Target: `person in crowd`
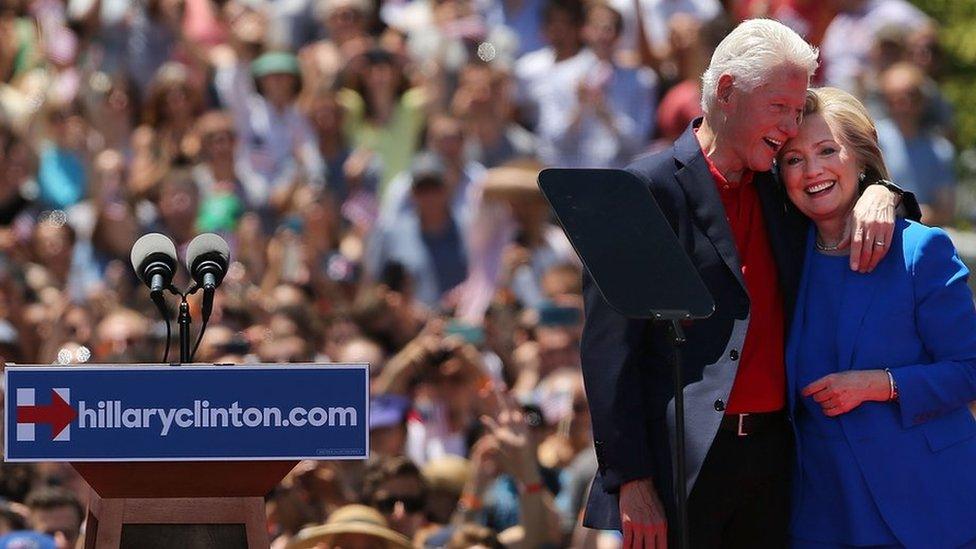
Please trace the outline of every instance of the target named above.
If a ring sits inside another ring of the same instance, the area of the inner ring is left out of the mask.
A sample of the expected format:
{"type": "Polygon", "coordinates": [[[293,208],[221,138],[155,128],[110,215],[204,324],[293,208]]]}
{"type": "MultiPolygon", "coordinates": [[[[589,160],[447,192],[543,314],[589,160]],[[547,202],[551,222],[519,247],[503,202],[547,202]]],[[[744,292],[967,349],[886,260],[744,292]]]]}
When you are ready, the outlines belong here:
{"type": "Polygon", "coordinates": [[[368,464],[363,483],[363,501],[381,512],[392,529],[412,540],[428,524],[425,511],[428,487],[419,468],[406,457],[396,457],[380,458],[368,464]]]}
{"type": "Polygon", "coordinates": [[[122,151],[127,159],[133,155],[131,137],[133,132],[139,125],[142,114],[138,111],[139,101],[133,79],[118,75],[113,77],[104,72],[97,72],[88,79],[88,89],[84,94],[86,108],[91,114],[89,121],[100,146],[109,149],[122,151]]]}
{"type": "Polygon", "coordinates": [[[80,202],[88,191],[89,168],[91,160],[86,140],[88,127],[78,102],[62,104],[53,104],[47,115],[49,141],[45,140],[39,149],[37,177],[40,202],[44,207],[54,209],[66,209],[80,202]]]}
{"type": "Polygon", "coordinates": [[[202,114],[203,104],[200,90],[191,80],[188,68],[184,65],[176,63],[166,63],[156,73],[147,94],[140,125],[132,135],[131,148],[133,152],[131,180],[130,185],[135,196],[141,198],[154,198],[158,195],[160,182],[174,165],[187,166],[195,157],[199,149],[193,130],[198,117],[202,114]]]}
{"type": "MultiPolygon", "coordinates": [[[[445,184],[451,213],[462,228],[468,227],[473,213],[473,208],[485,170],[481,164],[465,159],[465,136],[461,119],[448,115],[432,115],[429,120],[426,138],[426,147],[417,157],[417,161],[424,157],[426,164],[438,164],[441,176],[445,184]]],[[[399,221],[405,216],[417,214],[416,202],[411,200],[413,180],[412,173],[408,170],[391,181],[383,198],[377,228],[383,228],[399,221]]]]}
{"type": "Polygon", "coordinates": [[[463,489],[471,474],[471,462],[461,456],[446,455],[429,461],[423,468],[422,472],[428,487],[427,506],[427,512],[431,522],[438,525],[447,525],[451,520],[454,511],[459,503],[463,489]]]}
{"type": "Polygon", "coordinates": [[[29,142],[8,125],[0,123],[0,178],[0,226],[9,228],[17,217],[23,214],[28,216],[32,205],[31,196],[37,192],[30,189],[36,185],[33,178],[36,173],[37,158],[29,142]]]}
{"type": "MultiPolygon", "coordinates": [[[[696,119],[670,150],[639,159],[628,168],[649,187],[667,217],[675,220],[678,237],[716,302],[716,314],[687,328],[683,379],[691,380],[686,390],[687,478],[672,479],[668,371],[648,366],[668,352],[667,335],[645,320],[627,318],[611,307],[588,277],[584,285],[586,324],[581,345],[582,367],[591,414],[598,466],[583,522],[587,527],[622,528],[625,546],[651,547],[667,541],[678,482],[688,491],[688,529],[692,546],[744,545],[784,546],[788,539],[791,432],[785,416],[784,328],[791,317],[801,259],[792,254],[805,222],[788,209],[771,169],[781,146],[798,132],[808,80],[817,67],[817,53],[788,27],[771,20],[751,20],[739,25],[719,44],[703,77],[703,119],[696,119]]],[[[870,272],[889,248],[896,195],[883,185],[870,185],[851,225],[856,243],[849,260],[851,269],[870,272]]]]}
{"type": "MultiPolygon", "coordinates": [[[[229,209],[232,204],[237,215],[242,215],[244,209],[260,211],[265,203],[261,181],[248,177],[248,171],[239,162],[240,157],[236,155],[238,136],[232,115],[227,111],[213,110],[205,113],[196,121],[195,133],[200,145],[198,158],[199,162],[193,167],[191,172],[204,204],[213,203],[225,203],[229,209]]],[[[204,205],[203,210],[210,209],[204,205]]]]}
{"type": "Polygon", "coordinates": [[[922,208],[922,222],[931,225],[944,225],[952,222],[955,212],[956,177],[954,168],[955,150],[950,141],[924,123],[929,101],[925,94],[926,81],[924,73],[916,66],[905,61],[894,65],[882,74],[880,79],[881,91],[887,117],[876,122],[878,137],[892,180],[915,193],[922,208]]]}
{"type": "Polygon", "coordinates": [[[298,61],[292,53],[281,51],[268,51],[247,64],[244,51],[238,53],[238,59],[217,67],[214,82],[219,98],[233,115],[238,137],[237,155],[248,172],[246,176],[261,182],[248,184],[249,192],[261,191],[260,200],[279,213],[286,210],[295,187],[303,185],[321,189],[325,184],[325,165],[319,153],[317,142],[307,119],[296,104],[302,86],[298,61]]]}
{"type": "Polygon", "coordinates": [[[831,21],[825,32],[820,51],[823,59],[824,83],[858,94],[865,93],[865,72],[868,68],[871,51],[878,35],[883,29],[894,26],[911,31],[929,25],[929,18],[907,0],[843,0],[838,2],[839,12],[831,21]]]}
{"type": "Polygon", "coordinates": [[[536,150],[536,139],[533,134],[515,122],[515,88],[510,74],[496,65],[473,61],[460,70],[458,86],[451,100],[450,109],[452,115],[463,122],[466,146],[465,155],[488,169],[517,159],[534,157],[536,150]]]}
{"type": "Polygon", "coordinates": [[[64,488],[46,487],[33,491],[28,495],[25,503],[30,511],[30,521],[31,529],[54,537],[57,549],[73,549],[81,534],[81,528],[84,518],[84,509],[73,493],[64,488]]]}
{"type": "Polygon", "coordinates": [[[157,222],[158,231],[170,236],[180,249],[184,248],[197,233],[196,224],[200,210],[200,191],[187,169],[171,170],[159,184],[159,196],[156,204],[158,216],[157,222]]]}
{"type": "Polygon", "coordinates": [[[889,177],[873,125],[863,105],[849,93],[832,87],[810,90],[799,131],[779,152],[782,179],[791,203],[813,221],[805,247],[806,260],[787,352],[788,401],[797,432],[797,462],[793,493],[794,510],[790,532],[794,547],[897,546],[964,546],[976,540],[976,531],[963,510],[975,505],[976,478],[965,464],[976,457],[976,423],[967,406],[976,396],[976,312],[967,280],[968,272],[944,231],[898,219],[886,257],[870,275],[850,273],[846,253],[836,245],[844,239],[844,226],[864,183],[889,177]],[[884,333],[861,331],[884,324],[884,333]],[[919,495],[913,498],[899,497],[902,489],[919,495]],[[891,479],[898,479],[898,490],[891,490],[891,479]]]}
{"type": "Polygon", "coordinates": [[[362,193],[368,195],[374,202],[378,176],[369,172],[370,165],[352,166],[359,158],[353,158],[353,151],[343,132],[346,113],[336,92],[322,88],[305,100],[304,109],[317,139],[320,154],[326,164],[328,186],[334,200],[340,205],[344,205],[347,200],[362,193]]]}
{"type": "Polygon", "coordinates": [[[587,48],[578,58],[577,70],[555,71],[544,78],[552,90],[545,103],[540,105],[538,131],[540,137],[539,158],[547,166],[572,167],[621,167],[632,159],[650,138],[653,128],[657,78],[653,71],[622,68],[615,63],[616,44],[623,28],[623,20],[619,12],[604,4],[595,4],[588,9],[582,29],[583,41],[587,48]]]}
{"type": "Polygon", "coordinates": [[[620,37],[621,49],[629,53],[629,57],[643,57],[643,63],[657,71],[668,63],[673,54],[669,48],[670,42],[669,22],[672,17],[681,14],[686,14],[703,23],[711,20],[721,13],[721,4],[725,3],[717,0],[626,0],[610,0],[607,4],[621,14],[624,24],[620,37]]]}
{"type": "Polygon", "coordinates": [[[409,167],[413,155],[417,149],[424,125],[427,99],[423,88],[411,86],[402,66],[393,54],[381,48],[374,48],[350,60],[346,68],[349,76],[338,98],[345,110],[344,130],[347,140],[356,149],[361,149],[365,155],[375,156],[382,166],[379,191],[382,196],[391,179],[409,167]]]}
{"type": "Polygon", "coordinates": [[[376,41],[369,31],[375,8],[372,0],[316,0],[314,7],[317,19],[321,22],[327,33],[326,38],[304,46],[298,54],[302,62],[303,75],[309,89],[329,89],[334,87],[339,80],[341,71],[354,58],[366,52],[374,46],[376,41]]]}
{"type": "Polygon", "coordinates": [[[562,264],[579,262],[563,232],[550,223],[548,207],[536,184],[537,166],[516,164],[489,169],[484,178],[482,191],[470,229],[469,246],[469,277],[459,290],[457,317],[476,323],[484,314],[496,289],[503,289],[509,292],[526,308],[536,308],[546,301],[540,286],[541,277],[549,268],[562,264]]]}
{"type": "Polygon", "coordinates": [[[395,456],[404,455],[407,435],[407,416],[411,403],[410,399],[402,395],[388,394],[376,394],[371,397],[370,426],[370,447],[371,455],[384,456],[395,456]]]}
{"type": "Polygon", "coordinates": [[[484,7],[485,24],[490,28],[504,26],[511,30],[517,38],[518,43],[513,56],[517,59],[526,54],[545,47],[542,29],[543,10],[545,4],[544,0],[503,0],[499,2],[491,3],[484,7]]]}
{"type": "Polygon", "coordinates": [[[335,510],[324,524],[303,529],[287,544],[286,549],[313,549],[337,547],[381,547],[385,549],[409,549],[414,547],[408,538],[390,528],[387,522],[379,512],[368,506],[353,504],[335,510]]]}
{"type": "Polygon", "coordinates": [[[411,187],[412,211],[407,215],[400,215],[387,226],[381,226],[376,232],[367,254],[366,270],[375,278],[388,263],[397,262],[407,268],[414,282],[413,289],[415,298],[434,310],[439,309],[442,298],[468,277],[468,266],[464,227],[451,209],[447,170],[440,158],[427,154],[419,157],[411,171],[411,187]]]}
{"type": "Polygon", "coordinates": [[[543,8],[542,30],[547,46],[526,54],[518,59],[514,67],[514,73],[517,85],[517,99],[520,121],[529,128],[535,128],[540,122],[541,110],[556,91],[548,79],[554,74],[566,72],[577,75],[582,72],[580,66],[585,61],[579,55],[583,49],[581,29],[585,19],[585,11],[582,3],[578,0],[547,0],[543,8]]]}

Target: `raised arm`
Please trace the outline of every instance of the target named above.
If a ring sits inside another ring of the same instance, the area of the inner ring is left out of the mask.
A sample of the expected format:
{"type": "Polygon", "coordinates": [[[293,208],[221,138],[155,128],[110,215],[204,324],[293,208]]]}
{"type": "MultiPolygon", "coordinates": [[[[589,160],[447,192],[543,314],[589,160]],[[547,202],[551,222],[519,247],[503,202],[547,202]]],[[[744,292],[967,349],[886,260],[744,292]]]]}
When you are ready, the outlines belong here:
{"type": "Polygon", "coordinates": [[[921,212],[917,201],[913,193],[902,190],[889,182],[883,180],[867,187],[857,202],[852,213],[850,241],[850,269],[864,273],[873,271],[890,249],[894,228],[896,215],[900,212],[908,219],[916,221],[920,220],[921,212]]]}

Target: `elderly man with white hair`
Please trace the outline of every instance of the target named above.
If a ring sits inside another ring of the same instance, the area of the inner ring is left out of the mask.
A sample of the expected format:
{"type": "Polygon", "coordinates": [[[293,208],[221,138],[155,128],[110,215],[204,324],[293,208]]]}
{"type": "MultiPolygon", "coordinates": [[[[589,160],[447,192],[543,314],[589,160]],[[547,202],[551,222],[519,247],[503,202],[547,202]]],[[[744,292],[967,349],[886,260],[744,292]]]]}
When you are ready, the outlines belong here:
{"type": "MultiPolygon", "coordinates": [[[[719,44],[702,79],[704,118],[696,119],[670,149],[638,160],[627,168],[649,187],[716,302],[716,313],[687,327],[683,355],[686,437],[686,478],[674,479],[671,442],[674,430],[673,387],[669,366],[670,340],[666,328],[646,320],[629,319],[612,309],[589,278],[584,283],[586,326],[580,349],[599,467],[589,496],[584,526],[622,529],[625,547],[664,547],[668,543],[668,521],[675,518],[675,482],[683,482],[688,492],[688,519],[691,547],[786,547],[789,516],[789,484],[792,471],[793,434],[785,412],[784,334],[793,313],[809,221],[790,206],[773,170],[776,154],[787,140],[797,134],[809,79],[817,67],[817,52],[786,26],[768,19],[743,22],[719,44]]],[[[851,236],[843,245],[851,245],[851,270],[870,272],[889,248],[897,202],[918,211],[913,196],[885,182],[867,187],[854,210],[851,236]]]]}

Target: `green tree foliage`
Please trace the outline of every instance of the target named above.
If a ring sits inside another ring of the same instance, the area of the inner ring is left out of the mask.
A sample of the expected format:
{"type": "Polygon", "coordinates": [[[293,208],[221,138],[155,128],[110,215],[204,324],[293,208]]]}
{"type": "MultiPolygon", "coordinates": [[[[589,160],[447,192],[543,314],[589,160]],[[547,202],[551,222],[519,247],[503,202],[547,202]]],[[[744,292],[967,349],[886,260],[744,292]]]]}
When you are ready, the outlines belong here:
{"type": "Polygon", "coordinates": [[[913,0],[911,2],[940,23],[940,44],[944,53],[944,66],[940,84],[945,94],[955,107],[957,130],[957,146],[962,150],[973,148],[976,144],[976,0],[913,0]]]}

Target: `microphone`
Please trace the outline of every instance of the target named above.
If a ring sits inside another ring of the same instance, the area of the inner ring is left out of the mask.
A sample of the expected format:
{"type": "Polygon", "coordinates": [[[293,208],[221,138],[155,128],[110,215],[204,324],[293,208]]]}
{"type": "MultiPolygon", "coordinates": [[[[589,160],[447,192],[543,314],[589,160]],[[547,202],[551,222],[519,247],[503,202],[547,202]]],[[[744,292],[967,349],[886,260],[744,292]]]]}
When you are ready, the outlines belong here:
{"type": "Polygon", "coordinates": [[[176,271],[178,259],[175,245],[171,239],[161,233],[149,233],[139,238],[132,247],[130,255],[130,260],[134,270],[141,281],[150,288],[152,294],[157,294],[170,286],[176,271]]]}
{"type": "Polygon", "coordinates": [[[186,266],[198,288],[203,288],[202,313],[202,324],[193,350],[187,353],[187,361],[192,361],[201,341],[213,309],[215,289],[222,281],[228,269],[230,253],[229,247],[226,241],[218,235],[211,233],[204,233],[195,237],[189,244],[186,251],[186,266]]]}
{"type": "Polygon", "coordinates": [[[204,233],[194,238],[189,244],[186,251],[186,266],[196,284],[206,290],[213,290],[221,283],[228,269],[230,253],[229,247],[226,241],[218,235],[211,233],[204,233]]]}

